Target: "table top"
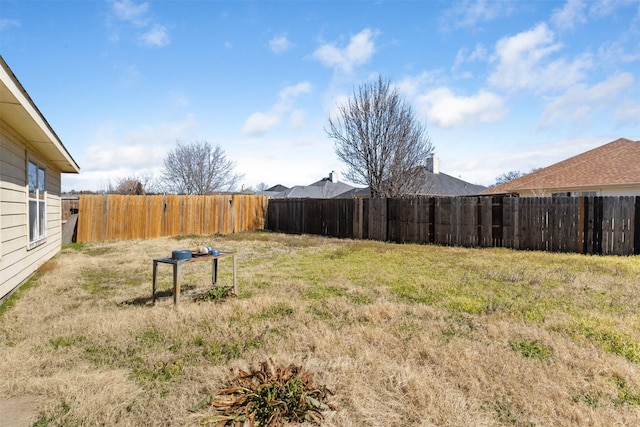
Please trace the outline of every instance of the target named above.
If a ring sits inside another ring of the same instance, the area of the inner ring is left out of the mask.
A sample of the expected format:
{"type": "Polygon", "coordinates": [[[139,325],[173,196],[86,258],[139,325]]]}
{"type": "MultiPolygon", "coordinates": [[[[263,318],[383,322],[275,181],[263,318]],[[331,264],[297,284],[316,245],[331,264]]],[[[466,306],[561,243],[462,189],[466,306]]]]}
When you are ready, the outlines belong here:
{"type": "Polygon", "coordinates": [[[211,260],[235,255],[233,252],[221,252],[217,255],[195,255],[189,259],[176,259],[169,257],[157,258],[152,261],[157,262],[173,264],[179,264],[189,262],[211,260]]]}

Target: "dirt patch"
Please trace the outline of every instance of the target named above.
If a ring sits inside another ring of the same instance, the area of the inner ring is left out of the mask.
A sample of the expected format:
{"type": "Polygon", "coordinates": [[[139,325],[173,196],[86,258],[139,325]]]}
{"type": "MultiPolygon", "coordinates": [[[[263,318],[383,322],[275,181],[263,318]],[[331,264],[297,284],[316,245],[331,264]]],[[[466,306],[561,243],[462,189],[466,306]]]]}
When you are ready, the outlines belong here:
{"type": "Polygon", "coordinates": [[[33,425],[37,417],[37,397],[33,396],[18,396],[6,399],[0,399],[0,427],[27,427],[33,425]]]}

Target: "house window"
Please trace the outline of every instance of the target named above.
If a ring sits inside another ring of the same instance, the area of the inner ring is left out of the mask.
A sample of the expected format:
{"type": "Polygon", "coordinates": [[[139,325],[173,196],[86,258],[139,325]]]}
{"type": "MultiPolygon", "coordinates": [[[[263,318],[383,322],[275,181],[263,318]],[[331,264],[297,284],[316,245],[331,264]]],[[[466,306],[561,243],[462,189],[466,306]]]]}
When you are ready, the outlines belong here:
{"type": "Polygon", "coordinates": [[[35,163],[28,161],[28,168],[29,205],[29,247],[33,247],[45,241],[47,232],[46,223],[46,199],[45,172],[44,168],[35,163]]]}

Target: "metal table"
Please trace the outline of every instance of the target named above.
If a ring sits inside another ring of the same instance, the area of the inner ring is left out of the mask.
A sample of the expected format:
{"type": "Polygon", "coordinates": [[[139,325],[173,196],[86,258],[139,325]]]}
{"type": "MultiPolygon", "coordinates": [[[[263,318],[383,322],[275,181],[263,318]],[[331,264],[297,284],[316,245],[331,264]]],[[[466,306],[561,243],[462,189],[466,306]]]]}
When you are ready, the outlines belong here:
{"type": "Polygon", "coordinates": [[[152,302],[155,303],[156,297],[157,272],[159,263],[169,264],[173,266],[173,296],[174,304],[178,305],[180,301],[180,292],[182,267],[184,264],[204,261],[212,261],[212,286],[216,286],[217,278],[218,259],[228,257],[232,257],[233,263],[233,292],[237,295],[236,263],[235,254],[231,252],[221,252],[217,255],[213,255],[195,256],[190,259],[177,260],[169,257],[163,258],[158,258],[153,260],[152,302]]]}

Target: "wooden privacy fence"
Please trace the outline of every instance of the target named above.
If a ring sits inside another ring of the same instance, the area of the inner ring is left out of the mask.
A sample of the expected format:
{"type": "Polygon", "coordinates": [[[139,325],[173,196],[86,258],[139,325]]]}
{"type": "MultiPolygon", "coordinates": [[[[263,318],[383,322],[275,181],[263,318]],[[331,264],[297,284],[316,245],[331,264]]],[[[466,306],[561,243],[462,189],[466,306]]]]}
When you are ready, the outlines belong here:
{"type": "Polygon", "coordinates": [[[165,236],[226,234],[236,232],[263,229],[267,205],[267,197],[255,195],[223,195],[201,196],[166,195],[134,196],[113,195],[87,196],[80,196],[77,237],[77,242],[156,238],[165,236]]]}
{"type": "Polygon", "coordinates": [[[269,201],[266,228],[277,232],[317,234],[345,238],[368,239],[406,243],[429,243],[455,246],[478,247],[503,247],[516,249],[601,254],[630,255],[640,253],[640,197],[566,197],[532,198],[479,196],[475,197],[422,197],[387,199],[282,199],[269,201]]]}

